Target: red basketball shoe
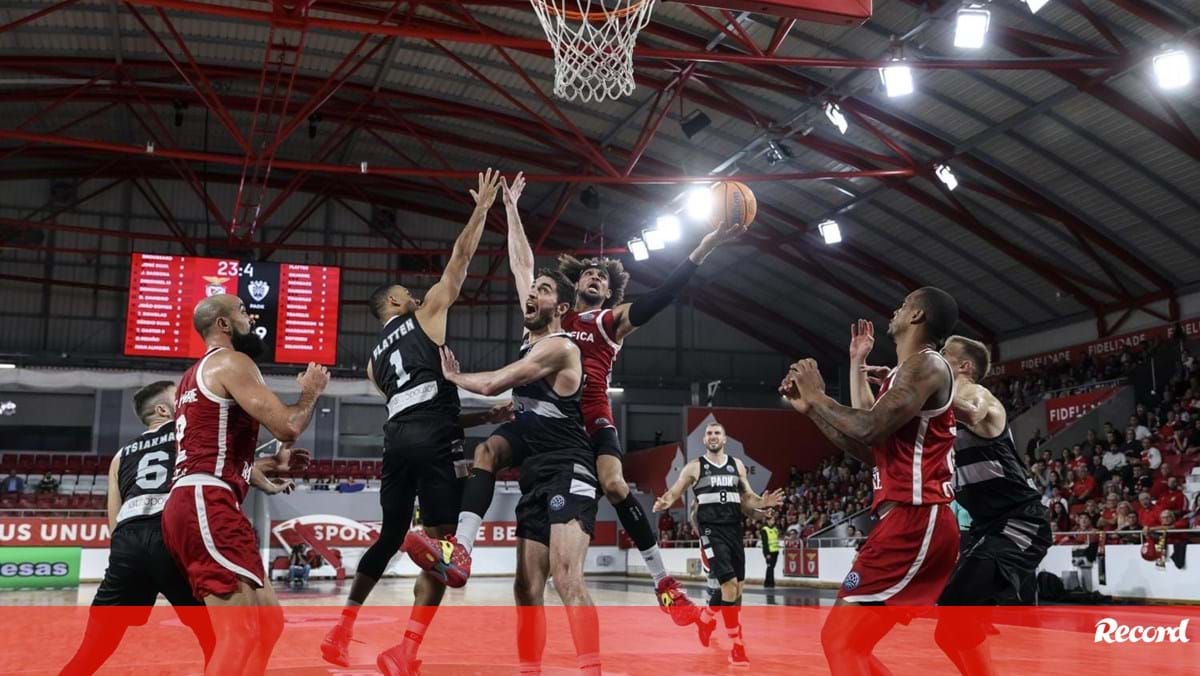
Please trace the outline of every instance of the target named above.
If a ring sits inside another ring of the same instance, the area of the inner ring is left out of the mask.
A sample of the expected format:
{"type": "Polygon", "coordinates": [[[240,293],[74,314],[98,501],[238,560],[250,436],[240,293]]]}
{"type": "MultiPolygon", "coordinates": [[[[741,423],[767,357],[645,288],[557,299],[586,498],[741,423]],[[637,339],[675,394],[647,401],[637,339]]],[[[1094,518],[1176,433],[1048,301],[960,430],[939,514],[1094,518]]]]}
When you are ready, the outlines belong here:
{"type": "Polygon", "coordinates": [[[377,658],[377,668],[386,676],[418,676],[420,672],[421,660],[407,659],[400,646],[396,646],[379,654],[377,658]]]}
{"type": "Polygon", "coordinates": [[[436,539],[419,530],[408,531],[401,548],[418,567],[428,572],[440,581],[450,587],[461,587],[465,585],[470,576],[471,558],[464,547],[456,541],[455,536],[450,536],[445,539],[436,539]]]}
{"type": "Polygon", "coordinates": [[[682,586],[672,577],[668,576],[662,579],[656,586],[656,595],[662,611],[669,614],[677,626],[687,626],[696,622],[699,616],[700,610],[687,596],[682,586]]]}

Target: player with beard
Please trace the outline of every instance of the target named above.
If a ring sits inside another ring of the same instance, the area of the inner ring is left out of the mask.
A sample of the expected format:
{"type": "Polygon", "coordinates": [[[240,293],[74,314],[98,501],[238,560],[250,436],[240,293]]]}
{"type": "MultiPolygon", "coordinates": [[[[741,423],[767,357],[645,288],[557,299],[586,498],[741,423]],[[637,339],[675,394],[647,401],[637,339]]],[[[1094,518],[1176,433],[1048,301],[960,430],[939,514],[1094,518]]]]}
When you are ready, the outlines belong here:
{"type": "MultiPolygon", "coordinates": [[[[522,496],[516,508],[517,568],[514,590],[517,605],[531,609],[518,612],[518,649],[522,674],[539,674],[545,641],[544,593],[548,576],[553,575],[554,587],[567,611],[581,672],[587,676],[600,676],[598,619],[583,578],[584,562],[597,516],[598,483],[595,474],[595,460],[583,422],[581,401],[586,379],[580,350],[560,324],[575,303],[575,286],[560,272],[544,269],[526,291],[524,322],[526,333],[518,360],[494,372],[463,373],[449,348],[442,348],[442,369],[446,379],[466,390],[490,397],[511,389],[518,408],[516,419],[498,428],[494,434],[504,439],[521,465],[520,484],[522,496]]],[[[428,553],[412,556],[415,561],[442,556],[439,541],[422,538],[428,553]]]]}
{"type": "MultiPolygon", "coordinates": [[[[972,516],[971,536],[974,543],[961,557],[938,602],[942,606],[969,606],[1030,603],[1036,570],[1052,543],[1048,511],[1041,501],[1041,496],[1017,450],[1003,404],[986,388],[976,382],[988,373],[991,353],[983,343],[960,336],[950,336],[941,352],[955,372],[954,410],[958,423],[955,451],[954,498],[972,516]]],[[[995,674],[987,642],[989,627],[984,613],[942,610],[934,638],[963,674],[973,676],[995,674]]]]}
{"type": "MultiPolygon", "coordinates": [[[[573,308],[563,319],[563,329],[579,344],[587,377],[581,405],[591,447],[595,453],[601,486],[617,513],[620,523],[635,543],[655,581],[656,596],[664,612],[669,612],[677,624],[686,625],[694,622],[699,613],[676,580],[667,574],[651,523],[623,478],[621,448],[607,391],[614,364],[624,339],[672,303],[713,250],[746,232],[746,225],[726,224],[707,234],[695,249],[662,284],[629,303],[622,301],[629,277],[619,260],[603,258],[580,261],[567,256],[560,257],[559,268],[576,286],[577,299],[573,308]]],[[[496,470],[512,464],[513,452],[500,437],[493,436],[475,449],[471,481],[466,486],[454,547],[460,551],[455,577],[464,583],[469,575],[470,555],[478,528],[493,496],[496,470]]],[[[511,266],[519,289],[528,288],[534,270],[534,257],[521,222],[517,203],[526,183],[519,173],[511,187],[505,182],[502,189],[509,227],[508,247],[511,266]]]]}
{"type": "Polygon", "coordinates": [[[176,385],[170,381],[158,381],[141,388],[134,395],[134,410],[146,427],[146,431],[114,453],[108,474],[107,514],[111,541],[108,567],[94,599],[82,642],[72,659],[60,672],[60,676],[94,674],[115,651],[128,628],[146,624],[159,593],[165,596],[175,609],[181,621],[195,633],[207,663],[213,652],[214,634],[207,613],[196,608],[204,605],[193,596],[187,580],[167,550],[162,538],[161,513],[167,496],[176,453],[174,421],[176,385]]]}
{"type": "Polygon", "coordinates": [[[743,513],[775,507],[782,503],[784,493],[780,488],[759,497],[748,483],[746,465],[739,459],[726,454],[727,436],[723,425],[714,421],[706,426],[704,440],[706,454],[687,463],[673,486],[654,502],[654,512],[668,510],[691,487],[695,496],[696,520],[701,540],[701,550],[708,563],[710,575],[716,578],[720,586],[711,596],[709,604],[697,622],[701,642],[706,648],[716,627],[716,615],[721,614],[729,637],[733,644],[729,659],[731,666],[749,667],[739,618],[745,577],[745,552],[743,544],[743,513]]]}
{"type": "MultiPolygon", "coordinates": [[[[239,507],[251,484],[273,490],[279,487],[264,477],[263,471],[288,471],[294,456],[291,446],[309,424],[316,401],[329,382],[328,370],[312,362],[297,378],[301,393],[296,405],[285,405],[266,385],[254,360],[264,349],[240,298],[222,293],[201,301],[195,308],[192,323],[207,345],[206,355],[184,373],[179,383],[175,414],[176,457],[173,483],[162,513],[163,538],[174,560],[183,569],[195,597],[203,600],[210,610],[217,641],[206,675],[261,674],[282,631],[283,615],[273,591],[266,579],[254,529],[239,507]],[[275,456],[254,461],[260,423],[280,442],[275,456]]],[[[306,459],[307,451],[296,456],[306,459]]]]}
{"type": "MultiPolygon", "coordinates": [[[[378,538],[360,559],[342,616],[319,646],[325,660],[343,667],[350,666],[348,649],[357,615],[411,528],[415,500],[419,500],[423,525],[432,536],[450,533],[457,518],[465,469],[462,447],[465,427],[509,419],[505,408],[461,418],[458,389],[442,377],[439,349],[445,342],[449,310],[457,300],[484,229],[487,214],[499,189],[499,173],[490,169],[478,176],[477,190],[470,191],[476,206],[458,237],[439,281],[419,300],[403,285],[391,284],[377,288],[368,299],[368,309],[381,326],[367,366],[367,378],[386,400],[387,420],[384,426],[383,468],[381,489],[382,527],[378,538]]],[[[405,674],[418,672],[417,652],[446,589],[436,572],[419,575],[414,586],[414,605],[402,642],[378,655],[376,662],[383,674],[405,674]]]]}
{"type": "Polygon", "coordinates": [[[872,510],[880,520],[864,543],[840,589],[835,606],[822,629],[822,646],[833,675],[890,673],[872,653],[875,645],[898,623],[910,619],[902,612],[861,613],[845,607],[855,605],[934,605],[955,565],[958,552],[958,523],[947,506],[953,498],[955,420],[953,408],[955,371],[937,350],[950,335],[958,319],[958,305],[951,295],[935,287],[924,287],[909,294],[890,320],[888,331],[895,340],[899,365],[885,376],[877,399],[871,392],[863,364],[871,347],[858,339],[858,327],[852,327],[851,354],[851,406],[843,406],[825,393],[824,382],[814,360],[806,359],[792,365],[779,390],[797,411],[807,415],[830,441],[865,464],[874,465],[872,510]]]}

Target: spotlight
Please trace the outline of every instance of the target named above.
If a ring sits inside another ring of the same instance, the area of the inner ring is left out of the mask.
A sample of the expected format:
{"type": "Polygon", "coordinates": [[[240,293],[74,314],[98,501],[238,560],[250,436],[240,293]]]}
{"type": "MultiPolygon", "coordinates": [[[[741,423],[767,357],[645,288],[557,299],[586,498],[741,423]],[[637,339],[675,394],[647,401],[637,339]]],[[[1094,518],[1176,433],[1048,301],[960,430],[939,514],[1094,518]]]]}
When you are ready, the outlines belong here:
{"type": "Polygon", "coordinates": [[[914,86],[910,68],[901,60],[895,59],[894,64],[880,69],[881,77],[888,97],[894,98],[911,94],[914,90],[914,86]]]}
{"type": "Polygon", "coordinates": [[[935,165],[935,176],[951,191],[955,190],[958,185],[958,180],[952,171],[949,166],[943,164],[935,165]]]}
{"type": "Polygon", "coordinates": [[[310,140],[315,139],[317,132],[317,125],[321,120],[319,115],[313,113],[308,120],[308,137],[310,140]]]}
{"type": "Polygon", "coordinates": [[[954,40],[953,45],[960,48],[979,49],[984,45],[990,19],[990,12],[979,6],[972,6],[958,10],[957,14],[954,40]]]}
{"type": "Polygon", "coordinates": [[[685,210],[689,219],[696,221],[700,221],[707,220],[710,216],[713,204],[713,195],[710,187],[706,186],[698,186],[689,190],[686,195],[686,206],[685,210]]]}
{"type": "Polygon", "coordinates": [[[580,194],[580,200],[583,206],[591,210],[596,211],[600,209],[600,196],[597,189],[593,186],[589,186],[580,194]]]}
{"type": "Polygon", "coordinates": [[[614,394],[620,394],[624,393],[624,387],[613,387],[611,386],[607,388],[607,393],[611,395],[614,394]]]}
{"type": "Polygon", "coordinates": [[[1190,83],[1192,76],[1189,55],[1181,49],[1171,49],[1153,58],[1153,69],[1159,86],[1164,89],[1179,89],[1190,83]]]}
{"type": "Polygon", "coordinates": [[[827,245],[835,244],[841,241],[842,237],[840,232],[840,228],[837,222],[833,220],[827,220],[822,222],[818,225],[818,229],[824,240],[827,245]]]}
{"type": "Polygon", "coordinates": [[[828,101],[822,106],[826,116],[833,125],[844,135],[848,128],[848,124],[839,106],[832,101],[828,101]]]}
{"type": "Polygon", "coordinates": [[[1043,7],[1048,4],[1050,0],[1024,0],[1026,5],[1028,6],[1031,12],[1035,14],[1043,7]]]}
{"type": "Polygon", "coordinates": [[[696,110],[680,121],[681,128],[687,138],[690,139],[706,128],[711,124],[711,120],[702,110],[696,110]]]}
{"type": "Polygon", "coordinates": [[[666,245],[665,239],[662,232],[655,229],[647,229],[642,232],[642,239],[649,251],[658,251],[664,249],[666,245]]]}
{"type": "Polygon", "coordinates": [[[628,250],[633,254],[635,261],[646,261],[649,257],[649,252],[646,244],[641,238],[636,238],[628,241],[627,246],[628,250]]]}
{"type": "Polygon", "coordinates": [[[15,369],[17,364],[13,363],[0,363],[0,369],[15,369]]]}
{"type": "Polygon", "coordinates": [[[148,154],[154,154],[156,146],[153,141],[147,141],[145,147],[145,152],[148,154]]]}
{"type": "Polygon", "coordinates": [[[768,166],[773,166],[792,158],[792,153],[786,146],[776,141],[769,141],[766,154],[768,166]]]}
{"type": "Polygon", "coordinates": [[[669,242],[677,241],[681,236],[681,224],[679,218],[673,214],[665,214],[657,218],[656,223],[656,230],[661,236],[664,241],[669,242]]]}

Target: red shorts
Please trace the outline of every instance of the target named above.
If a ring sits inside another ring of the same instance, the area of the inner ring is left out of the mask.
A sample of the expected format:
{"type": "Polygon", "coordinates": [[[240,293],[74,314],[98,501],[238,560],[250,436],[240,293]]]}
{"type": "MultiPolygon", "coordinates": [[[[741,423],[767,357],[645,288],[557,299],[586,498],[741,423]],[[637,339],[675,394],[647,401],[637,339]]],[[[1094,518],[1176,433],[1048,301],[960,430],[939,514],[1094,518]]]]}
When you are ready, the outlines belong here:
{"type": "Polygon", "coordinates": [[[172,489],[162,512],[162,528],[164,541],[173,558],[184,572],[197,599],[211,594],[225,596],[238,590],[238,577],[261,589],[265,575],[255,533],[251,523],[241,511],[233,491],[218,479],[204,475],[190,475],[179,480],[172,489]]]}
{"type": "Polygon", "coordinates": [[[958,552],[959,531],[956,521],[948,505],[920,505],[899,504],[893,507],[870,533],[839,590],[838,598],[857,603],[883,603],[902,606],[935,605],[956,563],[958,552]]]}
{"type": "Polygon", "coordinates": [[[606,428],[616,429],[611,405],[606,396],[603,403],[589,401],[581,402],[581,410],[584,420],[584,424],[589,437],[595,434],[598,430],[606,428]]]}

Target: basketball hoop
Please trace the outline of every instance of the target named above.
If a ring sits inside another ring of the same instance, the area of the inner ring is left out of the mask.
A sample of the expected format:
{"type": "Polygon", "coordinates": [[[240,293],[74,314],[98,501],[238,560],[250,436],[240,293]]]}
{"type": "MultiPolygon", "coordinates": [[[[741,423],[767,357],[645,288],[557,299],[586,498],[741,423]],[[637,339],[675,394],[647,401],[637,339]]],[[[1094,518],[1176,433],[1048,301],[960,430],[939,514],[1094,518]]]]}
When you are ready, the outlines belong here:
{"type": "Polygon", "coordinates": [[[655,0],[530,0],[552,47],[555,59],[554,95],[567,100],[589,102],[612,100],[631,94],[635,89],[632,55],[638,33],[648,24],[655,0]]]}

